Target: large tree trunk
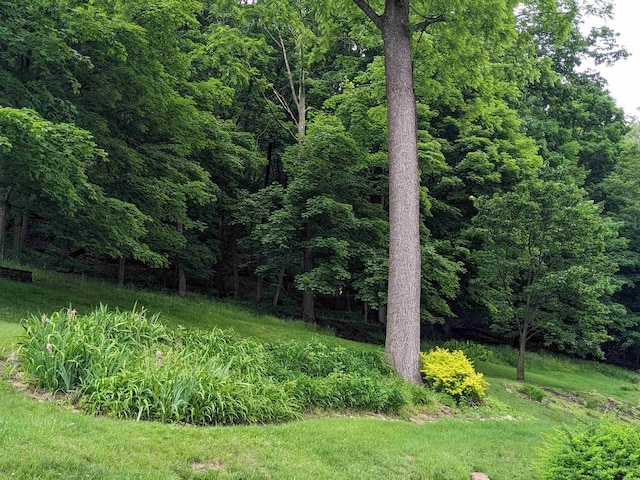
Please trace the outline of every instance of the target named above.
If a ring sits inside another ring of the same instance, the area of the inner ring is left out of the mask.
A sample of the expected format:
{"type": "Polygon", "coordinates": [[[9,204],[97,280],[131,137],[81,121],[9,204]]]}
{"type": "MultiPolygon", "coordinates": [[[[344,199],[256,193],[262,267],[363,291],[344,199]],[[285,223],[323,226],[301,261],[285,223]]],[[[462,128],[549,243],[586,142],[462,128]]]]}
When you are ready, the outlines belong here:
{"type": "Polygon", "coordinates": [[[409,22],[409,0],[386,0],[384,15],[378,15],[366,0],[353,0],[382,32],[384,45],[389,143],[389,195],[390,237],[387,330],[385,347],[388,358],[399,375],[406,380],[415,383],[421,383],[419,364],[420,334],[420,275],[421,263],[419,233],[419,187],[416,108],[411,59],[411,28],[409,22]]]}
{"type": "Polygon", "coordinates": [[[419,366],[420,338],[420,298],[421,264],[419,228],[419,186],[416,109],[411,58],[411,36],[409,22],[409,0],[386,0],[382,30],[384,42],[389,142],[389,210],[390,219],[387,330],[385,347],[389,360],[401,377],[408,381],[418,384],[422,382],[419,366]]]}

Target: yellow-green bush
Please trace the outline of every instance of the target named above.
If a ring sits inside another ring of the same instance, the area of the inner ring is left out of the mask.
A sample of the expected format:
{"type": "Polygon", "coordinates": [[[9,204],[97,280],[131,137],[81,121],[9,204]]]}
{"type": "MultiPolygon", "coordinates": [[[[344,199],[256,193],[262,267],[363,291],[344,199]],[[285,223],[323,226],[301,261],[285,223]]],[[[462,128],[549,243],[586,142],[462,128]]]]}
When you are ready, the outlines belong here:
{"type": "Polygon", "coordinates": [[[428,385],[436,391],[448,394],[454,397],[458,403],[463,402],[473,403],[478,402],[486,395],[487,382],[483,379],[483,375],[475,371],[471,362],[461,350],[450,351],[436,347],[436,349],[426,353],[421,353],[421,370],[428,385]]]}

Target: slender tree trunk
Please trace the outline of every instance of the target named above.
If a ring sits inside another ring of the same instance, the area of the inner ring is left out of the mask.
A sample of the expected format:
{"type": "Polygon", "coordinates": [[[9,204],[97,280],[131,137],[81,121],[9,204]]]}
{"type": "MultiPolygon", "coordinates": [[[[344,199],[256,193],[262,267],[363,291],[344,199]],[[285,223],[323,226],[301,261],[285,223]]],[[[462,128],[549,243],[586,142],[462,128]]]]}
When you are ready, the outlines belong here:
{"type": "Polygon", "coordinates": [[[443,327],[443,331],[444,335],[447,339],[451,339],[452,337],[452,320],[448,318],[444,321],[443,327]]]}
{"type": "MultiPolygon", "coordinates": [[[[186,297],[187,293],[187,284],[186,273],[182,265],[179,255],[176,260],[178,275],[178,295],[181,297],[186,297]]],[[[181,236],[183,233],[184,227],[182,223],[178,221],[177,228],[178,232],[181,236]]]]}
{"type": "Polygon", "coordinates": [[[4,199],[0,199],[1,203],[0,204],[0,261],[3,261],[5,256],[5,249],[6,227],[6,221],[8,210],[8,206],[4,199]]]}
{"type": "Polygon", "coordinates": [[[519,340],[518,358],[517,365],[517,374],[516,379],[522,382],[525,378],[525,359],[526,339],[526,335],[521,334],[519,340]]]}
{"type": "Polygon", "coordinates": [[[525,379],[525,357],[526,343],[529,336],[530,320],[528,313],[530,301],[527,298],[527,313],[525,313],[525,317],[522,321],[522,323],[519,327],[518,357],[516,379],[521,381],[525,379]]]}
{"type": "Polygon", "coordinates": [[[300,74],[300,81],[298,91],[298,121],[297,125],[298,135],[298,143],[301,147],[306,133],[306,113],[307,109],[306,104],[306,91],[304,83],[305,81],[305,74],[303,69],[300,74]]]}
{"type": "Polygon", "coordinates": [[[285,268],[283,267],[278,275],[278,278],[277,285],[273,300],[273,307],[276,307],[278,305],[280,296],[283,286],[284,276],[285,272],[285,268]]]}
{"type": "MultiPolygon", "coordinates": [[[[303,293],[303,320],[311,323],[315,323],[315,301],[313,292],[306,290],[303,293]]],[[[305,247],[303,253],[304,258],[303,261],[303,266],[304,272],[310,272],[313,268],[313,264],[312,253],[310,248],[305,247]]]]}
{"type": "Polygon", "coordinates": [[[378,320],[381,325],[386,325],[387,323],[387,306],[385,305],[380,305],[378,311],[378,320]]]}
{"type": "Polygon", "coordinates": [[[261,299],[262,289],[263,279],[262,275],[257,278],[256,290],[255,301],[256,304],[260,303],[261,299]]]}
{"type": "Polygon", "coordinates": [[[267,150],[267,165],[265,169],[265,173],[264,186],[265,188],[269,186],[270,184],[271,172],[272,168],[273,154],[273,142],[269,142],[269,144],[267,150]]]}
{"type": "Polygon", "coordinates": [[[420,298],[421,264],[419,228],[419,187],[416,108],[411,57],[411,38],[409,22],[409,0],[386,0],[382,31],[384,44],[389,142],[389,211],[390,219],[387,330],[385,348],[391,363],[402,378],[419,385],[422,381],[419,366],[420,338],[420,298]]]}
{"type": "Polygon", "coordinates": [[[180,297],[186,297],[187,293],[187,282],[186,273],[184,269],[179,263],[178,268],[178,293],[180,297]]]}
{"type": "Polygon", "coordinates": [[[123,255],[119,260],[118,275],[118,282],[117,286],[122,289],[125,285],[126,265],[126,259],[123,255]]]}
{"type": "Polygon", "coordinates": [[[14,219],[13,234],[13,259],[18,262],[21,260],[23,247],[26,237],[28,226],[28,214],[25,213],[20,216],[14,219]]]}
{"type": "Polygon", "coordinates": [[[234,290],[233,299],[237,301],[240,297],[240,285],[238,267],[239,261],[238,257],[237,244],[237,235],[236,228],[234,225],[232,236],[232,243],[231,247],[232,251],[232,264],[233,286],[234,290]]]}
{"type": "Polygon", "coordinates": [[[367,323],[368,323],[369,311],[369,306],[365,301],[364,306],[364,322],[367,323]]]}

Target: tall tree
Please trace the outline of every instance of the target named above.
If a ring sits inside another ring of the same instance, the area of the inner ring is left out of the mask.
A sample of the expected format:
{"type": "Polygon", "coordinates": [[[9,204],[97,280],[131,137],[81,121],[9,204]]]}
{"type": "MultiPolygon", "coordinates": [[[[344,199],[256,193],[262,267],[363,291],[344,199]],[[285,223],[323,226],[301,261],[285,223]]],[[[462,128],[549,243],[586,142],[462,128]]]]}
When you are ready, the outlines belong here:
{"type": "Polygon", "coordinates": [[[401,377],[413,383],[422,383],[419,365],[420,337],[420,300],[421,268],[420,231],[420,198],[418,164],[416,109],[411,52],[411,26],[409,20],[409,0],[386,0],[384,13],[380,16],[365,0],[353,0],[382,32],[384,46],[389,148],[389,211],[390,219],[387,327],[385,347],[390,362],[401,377]]]}
{"type": "Polygon", "coordinates": [[[619,305],[611,304],[610,297],[619,285],[615,277],[617,266],[610,253],[618,246],[616,226],[601,214],[601,207],[585,199],[585,192],[575,185],[534,179],[523,183],[510,192],[479,198],[476,203],[479,213],[474,220],[475,230],[483,240],[483,249],[475,252],[478,274],[472,283],[474,294],[487,309],[493,330],[505,334],[517,334],[519,349],[516,379],[523,380],[525,375],[525,353],[528,341],[535,338],[579,356],[588,354],[603,355],[600,346],[607,338],[607,328],[622,311],[619,305]]]}
{"type": "Polygon", "coordinates": [[[101,188],[90,182],[87,173],[91,164],[105,162],[105,152],[97,148],[90,133],[71,124],[49,122],[31,110],[5,107],[0,109],[0,130],[5,136],[5,141],[0,136],[0,260],[4,254],[5,219],[10,210],[14,210],[14,256],[19,257],[29,215],[36,215],[49,223],[43,227],[50,237],[67,240],[67,244],[89,246],[95,251],[117,257],[128,251],[133,258],[151,263],[158,263],[162,260],[140,239],[146,232],[144,225],[146,218],[135,206],[106,196],[101,188]]]}

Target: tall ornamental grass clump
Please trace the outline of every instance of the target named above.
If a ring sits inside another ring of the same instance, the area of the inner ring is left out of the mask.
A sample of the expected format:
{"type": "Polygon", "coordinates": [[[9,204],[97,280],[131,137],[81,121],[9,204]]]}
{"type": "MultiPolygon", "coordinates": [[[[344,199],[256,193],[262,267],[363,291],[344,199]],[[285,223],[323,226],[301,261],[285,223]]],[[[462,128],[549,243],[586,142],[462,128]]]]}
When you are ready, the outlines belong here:
{"type": "Polygon", "coordinates": [[[310,343],[290,342],[263,344],[251,339],[237,339],[230,333],[217,329],[207,332],[166,329],[156,316],[149,316],[142,310],[127,312],[111,311],[104,305],[87,315],[79,316],[72,310],[56,312],[50,316],[32,316],[24,322],[25,334],[20,347],[20,357],[23,368],[35,385],[56,392],[72,393],[78,406],[91,413],[143,420],[190,423],[200,425],[278,422],[296,418],[309,408],[321,408],[397,412],[413,398],[411,388],[398,380],[380,352],[360,352],[315,341],[310,343]]]}
{"type": "Polygon", "coordinates": [[[640,479],[640,434],[637,428],[629,424],[615,423],[605,423],[597,425],[593,425],[579,431],[559,430],[552,436],[548,440],[542,451],[540,464],[541,476],[544,480],[633,480],[640,479]]]}

